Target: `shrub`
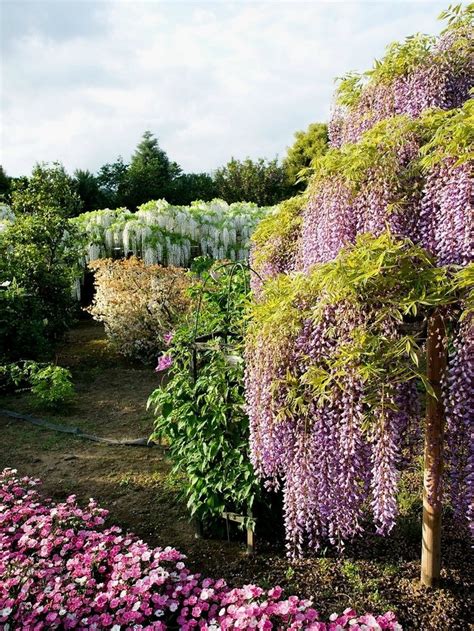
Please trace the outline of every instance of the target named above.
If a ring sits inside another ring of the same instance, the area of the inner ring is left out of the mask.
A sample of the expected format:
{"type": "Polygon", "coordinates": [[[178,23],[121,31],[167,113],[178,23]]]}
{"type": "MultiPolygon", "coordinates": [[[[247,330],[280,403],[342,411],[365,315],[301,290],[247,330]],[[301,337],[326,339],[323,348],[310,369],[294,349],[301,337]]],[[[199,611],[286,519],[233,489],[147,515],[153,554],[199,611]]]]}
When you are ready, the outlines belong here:
{"type": "Polygon", "coordinates": [[[125,356],[147,362],[154,358],[164,348],[163,335],[177,324],[189,307],[189,299],[186,292],[189,282],[186,273],[181,269],[156,265],[147,265],[139,259],[133,257],[127,260],[114,261],[109,259],[95,261],[88,266],[95,274],[96,293],[93,304],[88,310],[96,320],[104,322],[107,338],[114,348],[125,356]]]}
{"type": "Polygon", "coordinates": [[[55,164],[50,167],[37,164],[29,181],[17,185],[12,194],[12,214],[7,215],[7,221],[3,220],[0,232],[0,285],[7,288],[0,291],[2,345],[0,352],[6,359],[34,358],[51,352],[53,344],[67,329],[74,319],[75,305],[72,295],[72,287],[79,274],[80,249],[76,230],[69,221],[69,214],[77,210],[79,201],[72,189],[69,179],[60,165],[55,164]]]}
{"type": "Polygon", "coordinates": [[[41,301],[38,297],[30,293],[15,280],[5,282],[4,287],[0,287],[0,362],[3,359],[16,360],[25,355],[35,357],[43,355],[47,353],[49,346],[46,334],[47,325],[45,321],[41,301]]]}
{"type": "Polygon", "coordinates": [[[54,504],[49,500],[43,501],[35,488],[39,481],[25,477],[20,479],[14,470],[6,469],[0,476],[0,566],[3,572],[0,587],[0,624],[5,631],[22,628],[42,631],[48,629],[111,630],[152,629],[157,631],[178,628],[184,631],[194,628],[211,631],[222,629],[304,629],[318,631],[402,630],[393,613],[389,612],[382,616],[359,616],[349,608],[341,615],[333,614],[329,623],[322,622],[311,602],[294,596],[284,600],[280,587],[265,590],[253,584],[231,590],[223,580],[203,579],[186,568],[183,555],[171,547],[151,549],[142,541],[116,527],[104,528],[107,513],[91,499],[86,509],[80,509],[72,495],[64,503],[54,504]]]}
{"type": "Polygon", "coordinates": [[[0,365],[0,387],[8,388],[22,386],[29,386],[38,403],[47,407],[53,408],[61,404],[67,403],[74,396],[74,388],[70,371],[62,367],[50,364],[42,364],[32,361],[20,362],[0,365]]]}
{"type": "Polygon", "coordinates": [[[70,370],[52,364],[33,370],[30,377],[31,385],[31,390],[38,400],[47,407],[55,407],[66,402],[71,399],[74,393],[74,387],[72,383],[70,370]]]}
{"type": "Polygon", "coordinates": [[[246,271],[216,264],[209,273],[204,272],[201,279],[193,285],[192,292],[200,308],[197,328],[195,314],[190,314],[188,319],[174,334],[170,347],[160,360],[157,370],[167,370],[168,379],[150,396],[149,405],[156,408],[155,437],[165,439],[170,447],[169,453],[177,471],[185,475],[185,494],[191,514],[206,522],[221,516],[224,509],[246,514],[251,509],[259,490],[248,454],[249,430],[244,398],[243,365],[241,354],[243,324],[243,309],[247,298],[248,280],[246,271]],[[194,344],[196,332],[198,343],[194,344]]]}

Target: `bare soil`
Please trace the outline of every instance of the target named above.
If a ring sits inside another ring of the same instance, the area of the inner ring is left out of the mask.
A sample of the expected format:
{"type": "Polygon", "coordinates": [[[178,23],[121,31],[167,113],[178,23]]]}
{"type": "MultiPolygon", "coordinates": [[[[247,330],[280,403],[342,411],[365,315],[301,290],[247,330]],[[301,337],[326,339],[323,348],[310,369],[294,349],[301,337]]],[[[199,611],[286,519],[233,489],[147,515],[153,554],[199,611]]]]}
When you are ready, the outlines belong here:
{"type": "MultiPolygon", "coordinates": [[[[259,554],[252,558],[246,556],[243,542],[196,538],[195,529],[179,496],[181,481],[171,474],[165,447],[108,446],[33,426],[29,423],[0,416],[0,467],[14,467],[22,474],[42,478],[44,494],[59,501],[74,493],[83,502],[94,496],[110,513],[110,522],[134,532],[152,546],[174,546],[187,555],[189,566],[205,575],[222,576],[235,586],[255,581],[264,587],[279,584],[289,593],[310,597],[324,616],[351,606],[358,610],[381,612],[390,608],[397,613],[405,629],[410,631],[463,630],[472,629],[472,562],[471,543],[464,533],[451,524],[447,515],[444,534],[443,585],[438,591],[422,589],[418,581],[420,537],[416,483],[414,501],[409,492],[405,513],[393,535],[388,538],[369,536],[340,555],[329,549],[321,551],[319,557],[293,562],[287,560],[281,545],[260,542],[259,554]]],[[[146,409],[147,397],[159,384],[159,378],[152,368],[127,362],[109,348],[101,326],[89,321],[78,324],[58,352],[57,361],[72,370],[77,393],[74,403],[68,408],[55,413],[35,408],[28,392],[0,398],[0,407],[19,412],[28,412],[51,421],[75,427],[100,436],[125,439],[149,436],[152,431],[152,418],[146,409]]]]}

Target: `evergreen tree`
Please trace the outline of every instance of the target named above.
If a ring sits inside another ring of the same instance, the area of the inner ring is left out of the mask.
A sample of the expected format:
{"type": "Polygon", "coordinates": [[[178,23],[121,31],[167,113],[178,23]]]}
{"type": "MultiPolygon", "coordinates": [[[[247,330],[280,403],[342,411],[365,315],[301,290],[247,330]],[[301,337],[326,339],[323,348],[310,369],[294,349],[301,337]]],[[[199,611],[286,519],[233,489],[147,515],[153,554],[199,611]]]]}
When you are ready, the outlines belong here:
{"type": "Polygon", "coordinates": [[[165,151],[160,148],[158,141],[150,131],[146,131],[132,158],[126,176],[124,195],[127,207],[133,210],[142,204],[153,199],[168,198],[172,190],[172,181],[182,173],[178,164],[170,161],[165,151]]]}
{"type": "Polygon", "coordinates": [[[104,197],[100,189],[97,177],[88,170],[77,169],[74,173],[73,183],[76,191],[83,203],[83,212],[86,212],[99,209],[103,207],[104,197]]]}
{"type": "Polygon", "coordinates": [[[107,163],[100,168],[96,178],[102,200],[102,206],[110,208],[116,208],[125,205],[125,192],[128,168],[120,155],[114,163],[107,163]]]}

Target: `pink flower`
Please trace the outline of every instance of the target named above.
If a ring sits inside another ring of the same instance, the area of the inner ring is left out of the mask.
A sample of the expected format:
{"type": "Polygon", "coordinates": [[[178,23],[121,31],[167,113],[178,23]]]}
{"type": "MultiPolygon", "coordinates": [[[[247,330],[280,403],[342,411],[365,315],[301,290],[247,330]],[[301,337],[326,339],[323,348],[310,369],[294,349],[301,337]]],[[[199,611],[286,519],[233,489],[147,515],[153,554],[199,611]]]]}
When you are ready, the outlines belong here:
{"type": "Polygon", "coordinates": [[[174,331],[170,331],[166,333],[163,336],[164,343],[168,346],[170,345],[173,339],[174,335],[174,331]]]}
{"type": "Polygon", "coordinates": [[[155,369],[155,372],[159,372],[167,370],[172,364],[173,362],[172,358],[170,354],[164,354],[159,358],[158,363],[158,364],[155,369]]]}
{"type": "Polygon", "coordinates": [[[116,526],[106,530],[103,525],[106,512],[92,503],[83,511],[73,496],[65,503],[55,505],[49,500],[42,500],[27,478],[19,480],[13,470],[5,469],[0,476],[0,625],[14,621],[17,628],[40,629],[60,627],[66,629],[81,628],[118,630],[136,626],[158,631],[163,631],[177,622],[181,629],[265,629],[302,629],[317,631],[381,630],[401,631],[393,612],[377,617],[368,614],[359,618],[352,609],[346,609],[342,615],[334,614],[330,623],[318,622],[319,617],[309,601],[293,596],[284,598],[281,588],[276,587],[267,591],[253,584],[231,590],[222,579],[215,581],[191,573],[183,561],[183,555],[171,547],[152,549],[132,535],[118,536],[121,532],[116,526]],[[37,553],[43,549],[52,551],[46,557],[37,553]]]}

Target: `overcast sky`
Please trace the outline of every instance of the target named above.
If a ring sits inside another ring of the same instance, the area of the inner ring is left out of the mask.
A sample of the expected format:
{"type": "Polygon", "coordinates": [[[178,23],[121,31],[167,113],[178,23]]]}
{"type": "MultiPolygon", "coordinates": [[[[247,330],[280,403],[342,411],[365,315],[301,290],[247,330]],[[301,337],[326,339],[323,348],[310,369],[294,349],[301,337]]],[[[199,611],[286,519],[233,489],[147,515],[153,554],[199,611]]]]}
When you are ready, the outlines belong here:
{"type": "Polygon", "coordinates": [[[60,160],[71,173],[76,167],[96,171],[103,163],[113,161],[121,154],[127,162],[144,130],[149,129],[158,136],[161,147],[187,171],[211,171],[232,158],[284,156],[296,130],[306,128],[309,123],[328,120],[335,78],[351,70],[366,70],[390,42],[416,32],[439,33],[438,14],[450,1],[332,2],[267,1],[253,2],[192,2],[65,0],[1,0],[1,145],[0,164],[13,176],[29,173],[35,162],[60,160]]]}

